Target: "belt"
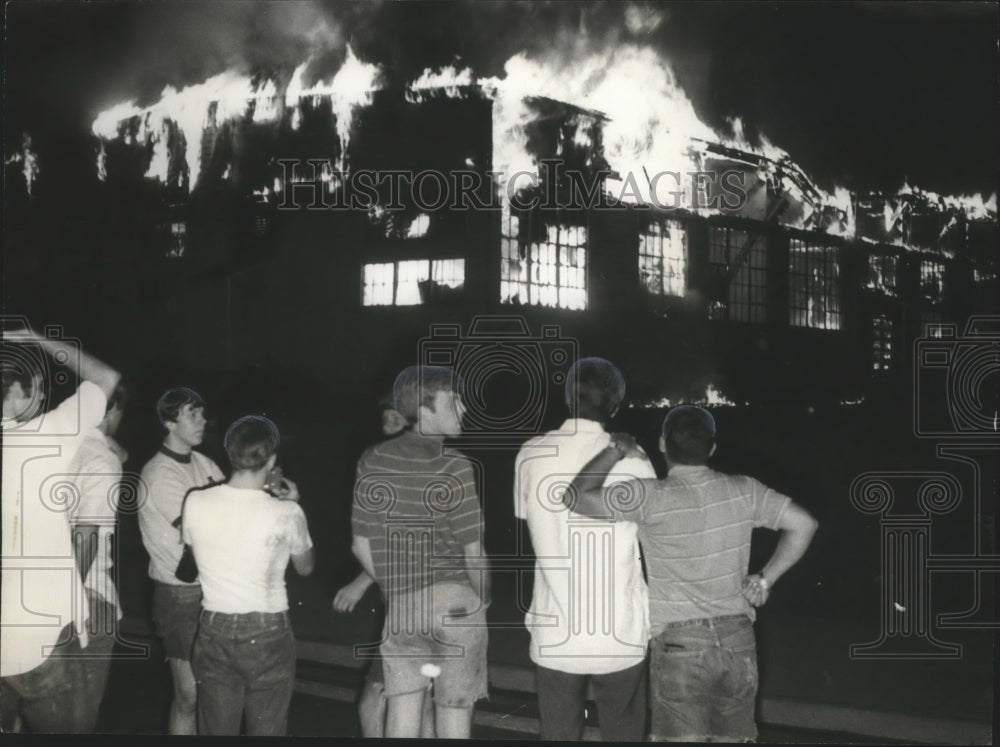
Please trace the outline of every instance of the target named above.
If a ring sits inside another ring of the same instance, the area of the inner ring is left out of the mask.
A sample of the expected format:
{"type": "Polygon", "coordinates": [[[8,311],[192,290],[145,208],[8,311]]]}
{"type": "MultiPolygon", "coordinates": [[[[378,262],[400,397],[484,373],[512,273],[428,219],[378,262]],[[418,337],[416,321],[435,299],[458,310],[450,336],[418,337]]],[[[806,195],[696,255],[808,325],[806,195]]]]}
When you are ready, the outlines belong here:
{"type": "Polygon", "coordinates": [[[258,611],[243,613],[226,613],[202,609],[201,614],[205,618],[211,623],[218,622],[224,623],[237,622],[247,620],[256,620],[261,622],[280,619],[286,622],[289,622],[289,614],[287,610],[279,612],[264,612],[258,611]]]}
{"type": "Polygon", "coordinates": [[[670,629],[691,626],[713,627],[718,624],[740,620],[747,620],[749,623],[749,617],[743,613],[737,614],[725,615],[708,618],[703,618],[672,622],[666,623],[663,629],[670,629]]]}

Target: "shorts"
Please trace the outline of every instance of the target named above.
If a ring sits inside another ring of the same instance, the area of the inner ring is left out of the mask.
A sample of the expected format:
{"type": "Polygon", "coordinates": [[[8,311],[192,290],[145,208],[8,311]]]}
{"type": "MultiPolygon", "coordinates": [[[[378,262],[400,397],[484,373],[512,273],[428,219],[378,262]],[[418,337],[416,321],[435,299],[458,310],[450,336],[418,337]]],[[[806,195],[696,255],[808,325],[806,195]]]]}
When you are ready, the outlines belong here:
{"type": "Polygon", "coordinates": [[[153,612],[153,620],[156,631],[163,641],[167,658],[185,661],[190,661],[199,624],[201,609],[202,592],[200,584],[190,585],[179,585],[165,584],[154,581],[153,612]]]}
{"type": "Polygon", "coordinates": [[[468,585],[456,583],[443,583],[395,596],[389,600],[381,648],[385,696],[390,697],[426,690],[433,681],[434,701],[437,706],[471,708],[476,701],[487,696],[487,649],[488,639],[485,607],[473,589],[468,585]],[[435,679],[420,670],[429,664],[440,668],[440,673],[435,679]]]}

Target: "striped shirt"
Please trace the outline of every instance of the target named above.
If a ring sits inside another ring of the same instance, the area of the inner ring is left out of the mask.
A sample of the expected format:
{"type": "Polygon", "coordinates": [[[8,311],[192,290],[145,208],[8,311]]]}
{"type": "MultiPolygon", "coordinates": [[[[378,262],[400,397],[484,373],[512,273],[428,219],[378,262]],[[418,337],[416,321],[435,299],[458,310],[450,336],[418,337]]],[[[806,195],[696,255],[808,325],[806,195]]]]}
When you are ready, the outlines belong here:
{"type": "Polygon", "coordinates": [[[223,473],[210,458],[194,450],[188,455],[177,455],[162,447],[143,468],[139,488],[139,508],[138,517],[143,543],[150,557],[149,575],[153,580],[172,585],[186,585],[175,577],[175,572],[183,551],[179,522],[184,496],[192,489],[206,486],[224,479],[223,473]]]}
{"type": "Polygon", "coordinates": [[[408,430],[399,436],[369,448],[358,462],[352,514],[353,535],[369,539],[378,583],[387,597],[444,582],[468,583],[463,548],[468,544],[481,541],[481,512],[472,463],[457,451],[443,448],[441,439],[427,438],[408,430]]]}
{"type": "Polygon", "coordinates": [[[704,466],[674,465],[665,479],[636,481],[641,485],[640,499],[612,511],[616,518],[637,523],[647,566],[650,604],[651,634],[658,635],[665,623],[743,613],[755,620],[754,609],[742,595],[742,584],[748,569],[752,531],[754,527],[777,528],[781,515],[792,500],[748,476],[730,476],[704,466]]]}

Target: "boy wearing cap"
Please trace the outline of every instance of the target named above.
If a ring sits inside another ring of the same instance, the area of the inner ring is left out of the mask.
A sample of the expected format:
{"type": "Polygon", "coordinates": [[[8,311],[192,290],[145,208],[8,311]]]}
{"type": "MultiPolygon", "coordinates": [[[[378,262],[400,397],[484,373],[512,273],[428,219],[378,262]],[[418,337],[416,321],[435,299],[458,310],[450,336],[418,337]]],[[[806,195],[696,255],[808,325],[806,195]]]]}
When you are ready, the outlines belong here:
{"type": "Polygon", "coordinates": [[[474,704],[487,693],[485,609],[489,602],[489,570],[482,544],[481,513],[472,463],[458,452],[443,446],[444,438],[460,435],[464,406],[461,400],[461,380],[451,369],[434,366],[411,366],[400,373],[393,386],[395,409],[407,419],[410,427],[398,436],[368,449],[359,460],[352,515],[353,551],[365,571],[379,584],[386,602],[386,620],[380,649],[384,670],[387,705],[385,737],[419,737],[423,698],[432,681],[437,735],[441,738],[469,738],[474,704]]]}
{"type": "Polygon", "coordinates": [[[715,420],[706,409],[682,405],[670,411],[664,421],[660,444],[670,471],[664,480],[634,480],[631,491],[615,494],[602,488],[605,477],[615,464],[635,448],[629,436],[616,435],[611,444],[584,467],[562,499],[578,513],[636,523],[647,563],[651,628],[652,739],[666,741],[752,741],[757,737],[754,715],[758,678],[753,621],[756,607],[765,603],[774,584],[805,552],[818,525],[809,513],[784,496],[749,477],[725,475],[706,466],[715,449],[715,420]],[[760,573],[747,575],[752,528],[763,527],[781,532],[775,551],[760,573]]]}
{"type": "Polygon", "coordinates": [[[280,434],[270,419],[248,415],[231,424],[224,443],[233,471],[228,483],[190,492],[185,501],[182,520],[183,539],[193,550],[203,590],[202,612],[192,657],[192,668],[198,683],[198,723],[200,735],[238,735],[245,711],[247,736],[284,736],[287,729],[287,716],[294,683],[295,663],[295,642],[289,619],[285,574],[289,560],[300,575],[309,575],[314,567],[313,546],[295,484],[284,477],[274,496],[264,489],[274,465],[280,434]]]}

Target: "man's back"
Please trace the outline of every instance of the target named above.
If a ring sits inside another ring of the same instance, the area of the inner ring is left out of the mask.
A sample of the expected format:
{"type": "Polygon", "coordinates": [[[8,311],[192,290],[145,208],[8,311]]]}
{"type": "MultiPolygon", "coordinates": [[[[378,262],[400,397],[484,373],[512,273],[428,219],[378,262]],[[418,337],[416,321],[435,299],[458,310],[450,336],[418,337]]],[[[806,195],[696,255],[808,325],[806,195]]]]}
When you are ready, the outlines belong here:
{"type": "Polygon", "coordinates": [[[262,490],[238,489],[225,484],[206,489],[191,491],[184,507],[183,528],[185,539],[194,549],[204,596],[203,606],[206,610],[234,614],[253,612],[279,612],[289,609],[284,579],[290,556],[303,553],[312,545],[303,511],[296,502],[279,500],[262,490]]]}
{"type": "MultiPolygon", "coordinates": [[[[524,621],[532,636],[531,657],[536,663],[562,671],[583,674],[612,672],[631,666],[644,658],[648,633],[647,590],[643,579],[635,524],[591,519],[564,509],[557,495],[593,456],[606,447],[611,438],[599,423],[584,419],[570,419],[559,429],[526,442],[515,461],[516,496],[515,514],[527,522],[536,559],[535,582],[531,606],[524,621]]],[[[648,459],[629,459],[617,464],[606,485],[636,478],[655,478],[655,473],[648,459]]]]}
{"type": "Polygon", "coordinates": [[[73,555],[70,528],[66,512],[70,508],[74,492],[68,484],[70,464],[83,438],[82,433],[96,426],[102,420],[107,398],[95,384],[84,380],[76,393],[53,410],[24,423],[4,423],[2,456],[3,543],[2,604],[0,615],[4,628],[0,641],[0,675],[7,676],[29,671],[49,657],[45,647],[55,644],[62,628],[73,620],[80,632],[89,610],[73,555]]]}
{"type": "Polygon", "coordinates": [[[481,541],[481,514],[473,470],[470,461],[456,451],[441,448],[440,442],[407,432],[370,448],[359,459],[352,521],[354,534],[369,539],[378,582],[386,595],[416,590],[428,585],[449,582],[468,584],[463,548],[470,543],[481,541]]]}
{"type": "MultiPolygon", "coordinates": [[[[639,536],[644,549],[649,577],[651,619],[654,633],[666,623],[735,614],[746,614],[753,620],[754,610],[741,592],[749,560],[751,535],[754,527],[775,528],[790,499],[750,477],[726,475],[704,466],[674,465],[665,480],[643,480],[644,501],[630,517],[639,523],[639,536]]],[[[631,519],[626,512],[621,518],[631,519]]]]}

